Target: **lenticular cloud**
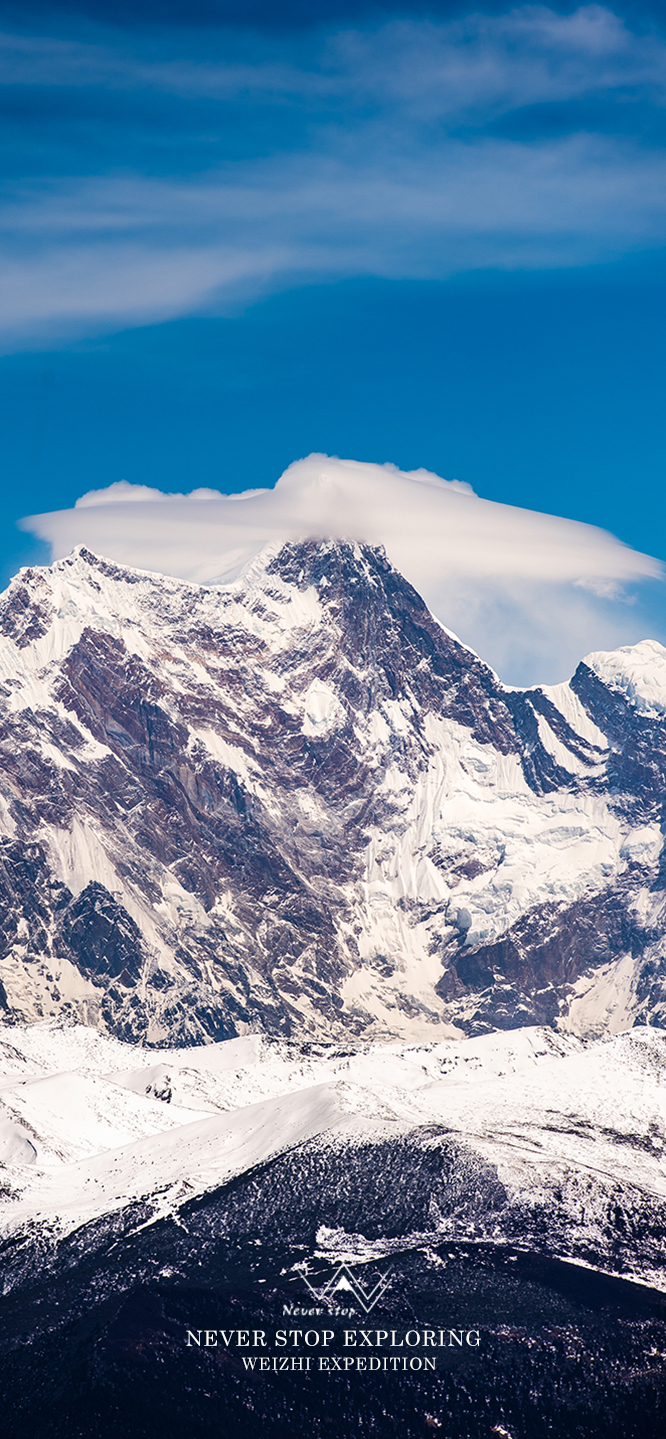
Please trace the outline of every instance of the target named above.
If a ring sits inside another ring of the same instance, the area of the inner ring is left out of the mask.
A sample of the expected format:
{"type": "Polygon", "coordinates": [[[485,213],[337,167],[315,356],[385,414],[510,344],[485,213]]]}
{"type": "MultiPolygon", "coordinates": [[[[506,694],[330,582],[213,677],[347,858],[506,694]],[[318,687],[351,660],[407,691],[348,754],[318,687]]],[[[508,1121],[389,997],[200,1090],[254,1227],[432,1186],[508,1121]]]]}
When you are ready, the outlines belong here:
{"type": "Polygon", "coordinates": [[[266,545],[300,537],[336,537],[383,544],[392,562],[418,589],[436,615],[493,664],[505,678],[523,682],[563,678],[587,649],[612,647],[639,637],[624,599],[627,585],[662,577],[662,566],[596,527],[480,499],[467,484],[446,480],[424,470],[404,472],[396,468],[312,455],[291,465],[273,487],[228,496],[207,488],[179,496],[124,482],[81,496],[74,508],[28,518],[23,526],[52,544],[53,558],[61,558],[80,542],[119,562],[208,584],[229,583],[266,545]]]}

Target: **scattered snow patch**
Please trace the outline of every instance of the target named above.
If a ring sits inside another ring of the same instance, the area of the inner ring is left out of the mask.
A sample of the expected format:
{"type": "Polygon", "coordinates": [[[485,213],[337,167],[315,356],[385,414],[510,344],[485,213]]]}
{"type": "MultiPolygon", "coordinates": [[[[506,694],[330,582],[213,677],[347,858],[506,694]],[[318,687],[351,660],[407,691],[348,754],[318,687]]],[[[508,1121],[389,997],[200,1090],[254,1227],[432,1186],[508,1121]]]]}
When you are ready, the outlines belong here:
{"type": "Polygon", "coordinates": [[[315,679],[310,685],[305,696],[302,732],[306,737],[316,737],[326,735],[332,730],[341,726],[346,718],[345,711],[333,689],[324,682],[315,679]]]}

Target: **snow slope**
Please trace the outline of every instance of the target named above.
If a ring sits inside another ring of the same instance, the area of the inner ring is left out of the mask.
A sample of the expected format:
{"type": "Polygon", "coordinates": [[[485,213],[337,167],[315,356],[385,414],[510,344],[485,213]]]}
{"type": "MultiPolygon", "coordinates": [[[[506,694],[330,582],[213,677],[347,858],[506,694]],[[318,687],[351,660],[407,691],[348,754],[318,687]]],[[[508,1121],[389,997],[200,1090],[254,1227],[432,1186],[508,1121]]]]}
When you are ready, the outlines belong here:
{"type": "MultiPolygon", "coordinates": [[[[644,1028],[588,1043],[540,1028],[426,1045],[364,1045],[347,1054],[321,1045],[316,1054],[280,1041],[239,1040],[185,1051],[122,1050],[133,1066],[117,1072],[118,1041],[84,1029],[42,1025],[15,1029],[12,1076],[0,1088],[0,1141],[4,1147],[0,1220],[4,1238],[38,1232],[54,1241],[86,1224],[142,1201],[139,1227],[181,1212],[184,1204],[289,1152],[304,1153],[313,1142],[340,1146],[341,1164],[350,1144],[364,1143],[369,1182],[372,1174],[372,1146],[407,1139],[433,1144],[433,1134],[462,1145],[459,1176],[452,1175],[448,1186],[461,1192],[452,1209],[433,1197],[428,1234],[432,1242],[443,1238],[530,1242],[549,1225],[551,1250],[639,1277],[666,1289],[666,1272],[655,1231],[666,1219],[666,1034],[644,1028]],[[485,1212],[465,1188],[470,1156],[493,1170],[506,1198],[485,1212]],[[633,1234],[630,1257],[618,1255],[614,1225],[619,1212],[633,1234]],[[155,1075],[170,1081],[155,1098],[155,1075]],[[652,1216],[641,1235],[641,1216],[652,1216]]],[[[322,1233],[322,1251],[340,1246],[363,1257],[364,1238],[322,1233]]],[[[416,1242],[413,1233],[383,1246],[416,1242]]]]}

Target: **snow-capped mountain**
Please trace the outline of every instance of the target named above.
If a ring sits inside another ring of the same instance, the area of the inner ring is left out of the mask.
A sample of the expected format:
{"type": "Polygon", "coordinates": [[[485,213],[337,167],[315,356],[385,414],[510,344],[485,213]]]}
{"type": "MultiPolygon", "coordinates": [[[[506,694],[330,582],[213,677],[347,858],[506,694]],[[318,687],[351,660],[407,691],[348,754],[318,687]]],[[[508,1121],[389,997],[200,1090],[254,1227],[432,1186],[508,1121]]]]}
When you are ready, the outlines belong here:
{"type": "Polygon", "coordinates": [[[569,685],[512,690],[440,624],[377,548],[313,540],[267,550],[234,585],[207,588],[117,566],[86,551],[14,579],[0,607],[0,1016],[0,1248],[3,1280],[0,1403],[10,1438],[218,1433],[221,1412],[233,1435],[384,1433],[413,1439],[427,1431],[538,1436],[554,1425],[562,1439],[639,1439],[663,1418],[666,1088],[663,801],[666,754],[666,650],[651,642],[584,660],[569,685]],[[330,1389],[327,1374],[253,1384],[237,1355],[187,1348],[191,1328],[274,1327],[343,1264],[387,1282],[372,1323],[477,1326],[481,1348],[442,1361],[426,1387],[419,1375],[330,1389]]]}
{"type": "Polygon", "coordinates": [[[199,586],[114,565],[82,548],[49,568],[23,570],[4,595],[0,610],[2,1014],[10,1025],[61,1016],[140,1043],[190,1044],[258,1030],[290,1037],[428,1040],[543,1023],[581,1036],[610,1032],[666,1016],[666,873],[661,860],[666,738],[666,651],[654,642],[586,658],[569,683],[523,691],[505,687],[482,661],[440,625],[379,549],[349,543],[305,541],[267,550],[238,581],[224,588],[199,586]]]}

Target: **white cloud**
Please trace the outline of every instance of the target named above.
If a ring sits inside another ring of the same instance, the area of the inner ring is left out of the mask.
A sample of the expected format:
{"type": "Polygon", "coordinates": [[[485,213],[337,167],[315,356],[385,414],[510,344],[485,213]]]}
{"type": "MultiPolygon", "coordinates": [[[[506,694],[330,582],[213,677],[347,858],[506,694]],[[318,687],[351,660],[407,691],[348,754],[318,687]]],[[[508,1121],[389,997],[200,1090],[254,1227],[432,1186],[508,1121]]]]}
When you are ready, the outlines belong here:
{"type": "Polygon", "coordinates": [[[424,597],[434,613],[497,668],[504,678],[517,683],[556,680],[570,674],[583,653],[637,640],[636,619],[625,599],[627,586],[664,577],[660,562],[630,549],[599,528],[481,499],[466,485],[430,474],[313,455],[290,466],[274,487],[227,496],[206,488],[181,496],[123,483],[82,496],[72,509],[29,518],[23,526],[51,543],[56,559],[80,543],[119,562],[207,583],[228,582],[268,543],[304,536],[336,536],[384,544],[392,561],[424,597]]]}

